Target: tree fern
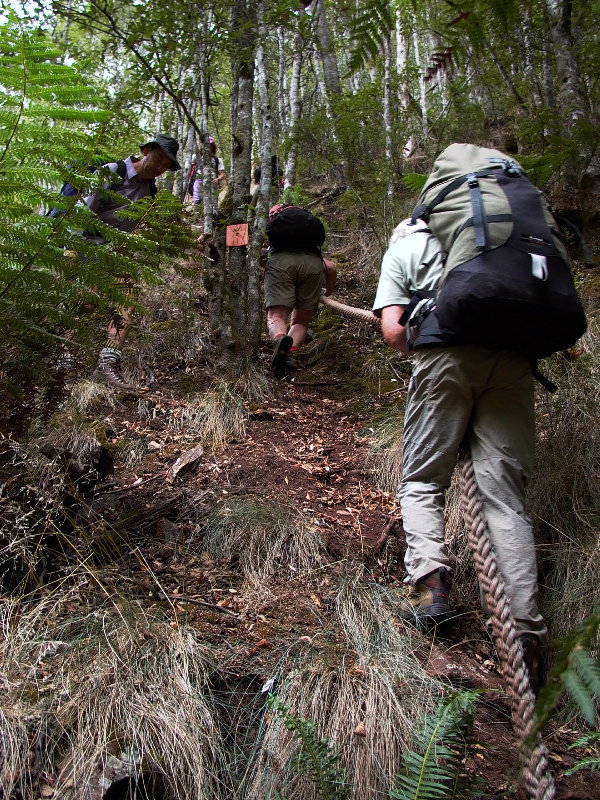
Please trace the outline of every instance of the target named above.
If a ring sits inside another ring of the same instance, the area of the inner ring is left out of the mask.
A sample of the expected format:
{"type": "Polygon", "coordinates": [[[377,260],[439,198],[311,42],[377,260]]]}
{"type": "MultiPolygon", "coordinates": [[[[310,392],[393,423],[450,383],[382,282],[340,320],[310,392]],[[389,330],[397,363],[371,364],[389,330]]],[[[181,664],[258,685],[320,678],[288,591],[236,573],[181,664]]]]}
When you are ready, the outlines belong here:
{"type": "Polygon", "coordinates": [[[158,267],[165,258],[175,258],[191,241],[191,235],[180,223],[181,205],[171,194],[162,191],[156,198],[135,204],[122,214],[139,222],[135,233],[124,233],[104,224],[77,199],[58,196],[61,183],[70,182],[84,195],[102,186],[107,178],[107,169],[92,175],[84,166],[104,157],[103,126],[111,116],[102,108],[98,93],[83,80],[75,68],[60,63],[61,55],[39,31],[29,31],[15,21],[0,27],[0,251],[0,335],[4,346],[0,368],[14,389],[43,384],[45,363],[69,340],[70,348],[76,347],[92,336],[99,320],[105,322],[115,307],[135,304],[141,281],[158,280],[158,267]],[[109,245],[98,248],[80,235],[98,230],[109,245]],[[44,214],[60,202],[64,212],[54,219],[44,214]]]}
{"type": "Polygon", "coordinates": [[[329,743],[318,735],[315,724],[308,720],[293,715],[288,707],[276,697],[271,695],[269,699],[269,707],[280,716],[286,728],[298,738],[300,745],[300,750],[295,759],[295,767],[299,773],[314,783],[318,796],[322,800],[350,800],[350,791],[347,782],[345,772],[339,763],[341,755],[334,751],[329,743]]]}
{"type": "Polygon", "coordinates": [[[386,36],[394,27],[391,16],[389,3],[385,0],[366,0],[366,2],[358,3],[352,25],[352,52],[349,63],[349,71],[353,72],[362,67],[368,61],[374,62],[380,58],[386,36]]]}
{"type": "Polygon", "coordinates": [[[397,778],[396,788],[389,795],[396,800],[448,800],[481,796],[479,781],[466,774],[463,761],[473,751],[472,728],[477,692],[457,692],[440,701],[435,713],[425,717],[423,727],[414,737],[411,750],[404,755],[404,768],[397,778]]]}

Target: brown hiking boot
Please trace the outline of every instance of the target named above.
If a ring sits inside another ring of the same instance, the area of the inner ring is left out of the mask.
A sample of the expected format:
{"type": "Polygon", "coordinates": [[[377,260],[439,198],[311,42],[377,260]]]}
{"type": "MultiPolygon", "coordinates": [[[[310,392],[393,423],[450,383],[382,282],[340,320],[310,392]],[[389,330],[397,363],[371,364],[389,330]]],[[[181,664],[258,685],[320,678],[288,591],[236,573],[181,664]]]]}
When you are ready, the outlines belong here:
{"type": "Polygon", "coordinates": [[[545,649],[539,637],[534,634],[528,633],[523,633],[518,637],[522,647],[524,659],[529,675],[530,686],[536,700],[546,680],[546,668],[545,649]]]}
{"type": "Polygon", "coordinates": [[[127,383],[123,377],[121,370],[121,355],[119,351],[111,348],[105,348],[101,351],[97,367],[93,372],[94,377],[104,380],[109,385],[118,391],[130,393],[138,392],[138,388],[131,384],[127,383]]]}
{"type": "Polygon", "coordinates": [[[445,567],[441,567],[429,574],[409,588],[408,596],[402,603],[399,615],[402,620],[424,629],[440,624],[448,620],[454,615],[449,603],[450,577],[445,567]]]}
{"type": "Polygon", "coordinates": [[[293,341],[292,337],[286,335],[280,335],[275,341],[273,355],[271,361],[271,368],[274,372],[276,378],[280,379],[286,376],[286,365],[290,348],[293,346],[293,341]]]}

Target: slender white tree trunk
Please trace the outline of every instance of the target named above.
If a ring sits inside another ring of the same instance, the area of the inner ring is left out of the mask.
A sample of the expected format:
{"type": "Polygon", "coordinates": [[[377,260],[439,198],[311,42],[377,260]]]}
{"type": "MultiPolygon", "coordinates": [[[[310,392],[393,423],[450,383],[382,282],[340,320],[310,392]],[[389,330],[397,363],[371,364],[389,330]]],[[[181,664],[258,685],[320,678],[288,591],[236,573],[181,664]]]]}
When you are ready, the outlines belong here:
{"type": "Polygon", "coordinates": [[[285,189],[294,186],[296,181],[297,155],[297,144],[294,137],[295,130],[300,119],[302,106],[302,86],[301,82],[304,42],[301,32],[297,31],[294,37],[292,72],[290,87],[290,106],[289,127],[286,132],[291,138],[284,173],[284,183],[285,189]]]}
{"type": "Polygon", "coordinates": [[[277,30],[278,42],[278,90],[279,112],[280,130],[282,135],[286,135],[288,131],[288,117],[290,106],[287,65],[287,45],[285,32],[282,26],[279,26],[277,30]]]}
{"type": "Polygon", "coordinates": [[[384,66],[383,89],[383,117],[385,133],[385,159],[386,181],[387,185],[386,189],[388,200],[393,201],[394,190],[393,173],[394,175],[392,149],[393,143],[391,113],[391,42],[388,34],[384,42],[384,66]]]}
{"type": "MultiPolygon", "coordinates": [[[[396,14],[395,26],[396,36],[396,70],[398,78],[398,103],[400,108],[405,112],[408,107],[410,98],[406,76],[408,53],[408,47],[405,35],[402,26],[400,9],[396,14]]],[[[404,158],[408,158],[412,153],[414,149],[414,136],[410,135],[408,139],[404,144],[402,154],[404,158]]]]}
{"type": "Polygon", "coordinates": [[[321,59],[323,70],[323,77],[329,98],[339,95],[341,91],[338,65],[325,8],[324,0],[313,0],[311,6],[313,27],[321,59]]]}
{"type": "Polygon", "coordinates": [[[413,28],[413,46],[415,63],[419,72],[420,105],[422,121],[422,134],[427,137],[428,129],[428,115],[426,89],[426,83],[424,77],[424,65],[421,60],[420,45],[416,25],[413,28]]]}
{"type": "Polygon", "coordinates": [[[256,204],[248,262],[248,332],[252,341],[259,342],[262,318],[261,311],[260,276],[260,253],[264,240],[272,183],[272,170],[271,155],[273,151],[273,129],[271,108],[269,98],[267,73],[265,61],[264,43],[267,39],[267,33],[264,22],[264,0],[258,0],[257,14],[258,20],[258,45],[256,53],[256,69],[260,107],[261,128],[260,145],[260,153],[261,175],[259,192],[256,204]]]}

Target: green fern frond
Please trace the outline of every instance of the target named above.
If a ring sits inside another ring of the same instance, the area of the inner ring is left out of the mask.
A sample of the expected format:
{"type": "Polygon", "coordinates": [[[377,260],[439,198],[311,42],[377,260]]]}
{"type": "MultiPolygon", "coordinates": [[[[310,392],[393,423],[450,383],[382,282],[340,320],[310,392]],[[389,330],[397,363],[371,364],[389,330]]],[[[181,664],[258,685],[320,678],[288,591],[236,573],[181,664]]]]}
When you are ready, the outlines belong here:
{"type": "Polygon", "coordinates": [[[405,754],[403,771],[397,776],[395,789],[390,791],[390,797],[399,800],[446,800],[481,797],[482,792],[480,782],[467,775],[464,769],[464,760],[473,750],[472,731],[473,720],[478,692],[457,692],[441,700],[434,714],[426,716],[422,728],[414,737],[411,749],[405,754]]]}
{"type": "Polygon", "coordinates": [[[536,709],[536,733],[545,726],[565,690],[575,703],[590,725],[594,724],[597,718],[597,700],[600,696],[600,666],[597,659],[591,655],[590,648],[594,648],[600,625],[600,609],[585,619],[569,634],[557,642],[557,652],[555,664],[550,672],[546,686],[542,690],[536,709]]]}
{"type": "Polygon", "coordinates": [[[527,155],[518,157],[519,162],[526,172],[533,183],[541,189],[550,181],[552,177],[558,174],[570,157],[571,153],[570,149],[555,147],[551,153],[540,155],[527,155]]]}
{"type": "Polygon", "coordinates": [[[348,66],[350,73],[363,67],[368,61],[381,57],[387,32],[392,30],[394,25],[391,15],[390,6],[387,0],[366,0],[362,6],[358,6],[352,24],[352,51],[348,66]]]}
{"type": "Polygon", "coordinates": [[[310,721],[292,714],[288,706],[274,696],[270,694],[268,702],[270,708],[280,716],[286,728],[296,736],[300,744],[300,751],[296,757],[295,764],[297,771],[313,783],[318,794],[319,800],[350,800],[350,791],[346,778],[345,772],[339,763],[341,757],[339,753],[335,752],[327,741],[318,735],[315,724],[310,721]]]}
{"type": "Polygon", "coordinates": [[[402,181],[407,187],[411,192],[418,193],[421,191],[427,180],[428,176],[429,175],[417,173],[410,173],[402,177],[402,181]]]}
{"type": "MultiPolygon", "coordinates": [[[[591,731],[580,737],[568,747],[571,750],[582,748],[596,748],[597,753],[600,746],[600,731],[591,731]]],[[[600,754],[586,756],[580,760],[572,767],[565,772],[566,775],[571,775],[583,769],[588,769],[593,770],[600,769],[600,754]]]]}

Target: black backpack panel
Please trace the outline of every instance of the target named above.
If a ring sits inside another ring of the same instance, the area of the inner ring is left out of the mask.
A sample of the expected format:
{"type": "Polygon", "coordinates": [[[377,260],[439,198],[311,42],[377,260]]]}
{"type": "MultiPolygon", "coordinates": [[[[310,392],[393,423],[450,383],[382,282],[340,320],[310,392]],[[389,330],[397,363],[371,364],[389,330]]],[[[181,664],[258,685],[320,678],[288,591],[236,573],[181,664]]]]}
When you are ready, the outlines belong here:
{"type": "Polygon", "coordinates": [[[322,222],[310,212],[303,208],[296,206],[289,206],[281,211],[269,220],[266,229],[270,247],[273,251],[314,252],[320,255],[320,250],[325,240],[325,230],[322,222]]]}

